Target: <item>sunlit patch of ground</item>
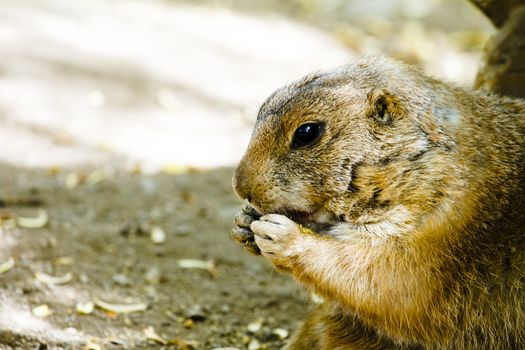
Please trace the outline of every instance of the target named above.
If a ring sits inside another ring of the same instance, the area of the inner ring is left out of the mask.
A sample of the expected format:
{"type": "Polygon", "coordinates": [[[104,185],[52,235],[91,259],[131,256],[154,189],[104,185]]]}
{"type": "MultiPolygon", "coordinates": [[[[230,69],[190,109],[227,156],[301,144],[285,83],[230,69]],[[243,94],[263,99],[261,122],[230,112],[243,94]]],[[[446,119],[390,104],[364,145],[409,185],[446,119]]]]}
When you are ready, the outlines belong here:
{"type": "Polygon", "coordinates": [[[102,164],[109,162],[123,166],[141,164],[144,169],[154,171],[169,165],[209,167],[236,163],[247,143],[258,106],[274,89],[311,71],[344,64],[361,55],[388,54],[417,64],[433,75],[462,84],[469,84],[475,75],[482,46],[490,32],[487,22],[463,0],[431,1],[325,1],[321,0],[257,3],[248,1],[199,1],[202,6],[160,1],[130,1],[2,0],[0,16],[0,49],[3,58],[0,64],[0,137],[9,147],[0,147],[0,158],[10,163],[31,166],[102,164]],[[325,31],[277,16],[278,12],[293,15],[297,20],[321,26],[325,31]]]}
{"type": "Polygon", "coordinates": [[[17,297],[10,297],[0,294],[0,327],[3,331],[0,331],[0,345],[3,341],[10,340],[10,345],[16,345],[25,341],[32,341],[36,339],[41,343],[70,344],[81,344],[85,343],[89,340],[74,328],[62,329],[55,327],[45,320],[33,315],[27,304],[21,304],[17,297]]]}
{"type": "Polygon", "coordinates": [[[158,1],[73,1],[55,0],[39,1],[23,0],[14,2],[3,1],[0,19],[0,50],[4,58],[0,64],[0,137],[11,147],[0,149],[0,158],[11,163],[30,166],[73,165],[88,163],[100,164],[111,160],[126,164],[140,163],[145,169],[154,170],[170,164],[210,167],[235,163],[247,142],[259,103],[276,88],[311,71],[342,64],[354,57],[348,49],[327,34],[313,28],[279,18],[261,18],[233,13],[228,10],[186,6],[174,6],[158,1]]]}

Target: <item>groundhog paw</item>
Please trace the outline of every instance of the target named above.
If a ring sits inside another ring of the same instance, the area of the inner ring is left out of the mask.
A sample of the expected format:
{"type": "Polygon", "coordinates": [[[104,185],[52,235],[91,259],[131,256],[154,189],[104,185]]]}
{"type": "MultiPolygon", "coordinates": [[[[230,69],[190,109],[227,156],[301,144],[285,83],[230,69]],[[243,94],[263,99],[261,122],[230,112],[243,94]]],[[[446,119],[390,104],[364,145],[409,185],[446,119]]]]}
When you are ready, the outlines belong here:
{"type": "Polygon", "coordinates": [[[234,220],[235,226],[232,230],[230,235],[232,239],[244,245],[247,251],[255,255],[260,255],[260,251],[254,240],[254,233],[250,229],[250,225],[253,221],[258,219],[260,215],[249,203],[245,203],[240,211],[235,215],[234,220]]]}
{"type": "Polygon", "coordinates": [[[276,214],[270,214],[261,217],[259,220],[251,223],[250,227],[254,234],[255,242],[261,252],[261,254],[273,262],[279,269],[287,270],[291,267],[290,265],[297,254],[296,243],[301,236],[300,226],[285,216],[276,214]]]}

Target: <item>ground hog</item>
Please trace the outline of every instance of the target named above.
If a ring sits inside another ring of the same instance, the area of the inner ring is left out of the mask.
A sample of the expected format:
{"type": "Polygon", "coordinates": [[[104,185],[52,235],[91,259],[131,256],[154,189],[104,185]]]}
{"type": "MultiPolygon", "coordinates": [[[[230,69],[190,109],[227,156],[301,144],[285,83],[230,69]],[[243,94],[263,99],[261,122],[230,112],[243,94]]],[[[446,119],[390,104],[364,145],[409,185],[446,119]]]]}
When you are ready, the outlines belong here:
{"type": "Polygon", "coordinates": [[[245,244],[250,251],[261,255],[328,300],[311,314],[285,348],[290,350],[325,349],[525,349],[525,102],[452,86],[425,76],[410,66],[385,58],[368,58],[332,71],[314,74],[276,91],[261,107],[249,146],[234,175],[233,184],[238,195],[250,202],[236,217],[232,237],[245,244]]]}

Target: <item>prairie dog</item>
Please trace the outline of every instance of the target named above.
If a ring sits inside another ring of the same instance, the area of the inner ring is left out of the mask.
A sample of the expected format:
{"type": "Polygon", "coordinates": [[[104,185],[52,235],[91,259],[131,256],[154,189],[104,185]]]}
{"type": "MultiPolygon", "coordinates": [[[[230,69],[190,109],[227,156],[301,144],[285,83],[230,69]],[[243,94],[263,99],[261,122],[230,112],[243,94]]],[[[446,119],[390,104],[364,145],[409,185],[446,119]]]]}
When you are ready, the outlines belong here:
{"type": "Polygon", "coordinates": [[[236,217],[232,237],[326,298],[327,302],[312,313],[285,349],[519,349],[525,347],[525,102],[453,86],[428,77],[411,67],[389,58],[367,58],[332,71],[315,73],[276,91],[260,108],[250,144],[235,172],[233,183],[236,194],[250,202],[236,217]]]}

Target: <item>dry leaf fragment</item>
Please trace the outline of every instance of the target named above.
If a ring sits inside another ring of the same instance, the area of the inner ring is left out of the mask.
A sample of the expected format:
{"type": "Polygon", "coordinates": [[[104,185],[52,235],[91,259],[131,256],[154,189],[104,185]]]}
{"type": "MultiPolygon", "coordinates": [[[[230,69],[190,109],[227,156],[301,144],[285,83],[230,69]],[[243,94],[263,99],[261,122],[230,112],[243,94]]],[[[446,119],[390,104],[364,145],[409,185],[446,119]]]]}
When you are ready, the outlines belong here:
{"type": "Polygon", "coordinates": [[[86,345],[85,344],[84,350],[103,350],[104,348],[99,344],[93,340],[89,340],[86,345]]]}
{"type": "Polygon", "coordinates": [[[193,328],[194,324],[194,321],[190,318],[183,320],[183,327],[187,329],[189,329],[193,328]]]}
{"type": "Polygon", "coordinates": [[[178,266],[182,268],[189,269],[201,269],[206,270],[214,277],[216,277],[217,273],[217,271],[215,263],[213,260],[209,260],[205,261],[206,260],[192,259],[179,259],[177,262],[178,266]]]}
{"type": "Polygon", "coordinates": [[[191,259],[179,259],[177,263],[179,267],[183,268],[192,269],[202,269],[206,270],[210,268],[210,267],[215,265],[212,260],[204,261],[205,260],[191,259]]]}
{"type": "Polygon", "coordinates": [[[2,274],[8,271],[14,267],[15,263],[14,259],[13,257],[9,257],[8,260],[0,264],[0,274],[2,274]]]}
{"type": "MultiPolygon", "coordinates": [[[[16,227],[16,220],[14,214],[10,212],[1,211],[0,214],[0,229],[4,228],[7,229],[11,229],[16,227]]],[[[0,202],[2,202],[1,198],[0,202]]]]}
{"type": "MultiPolygon", "coordinates": [[[[117,318],[119,314],[115,312],[111,311],[103,310],[104,314],[109,318],[112,319],[117,318]]],[[[126,324],[128,324],[127,322],[126,324]]]]}
{"type": "Polygon", "coordinates": [[[168,342],[158,335],[152,326],[150,326],[144,329],[144,333],[146,337],[147,340],[151,340],[158,343],[163,345],[167,345],[169,343],[168,342]]]}
{"type": "Polygon", "coordinates": [[[177,337],[168,341],[169,346],[170,345],[175,345],[178,349],[183,350],[191,350],[198,347],[201,344],[197,341],[193,340],[186,340],[179,337],[177,337]]]}
{"type": "Polygon", "coordinates": [[[165,242],[166,238],[166,235],[164,231],[161,227],[157,226],[154,226],[151,231],[151,236],[150,236],[153,243],[157,244],[161,244],[165,242]]]}
{"type": "Polygon", "coordinates": [[[40,228],[44,227],[48,222],[48,215],[46,211],[42,209],[40,209],[37,216],[35,217],[18,217],[16,218],[17,226],[23,228],[29,228],[33,229],[40,228]]]}
{"type": "Polygon", "coordinates": [[[106,341],[112,344],[113,345],[123,346],[127,343],[126,342],[125,340],[120,338],[119,336],[114,335],[107,338],[106,337],[106,341]]]}
{"type": "Polygon", "coordinates": [[[75,260],[71,257],[65,256],[61,257],[59,257],[54,260],[54,264],[57,265],[61,265],[66,266],[73,265],[74,261],[75,260]]]}
{"type": "Polygon", "coordinates": [[[93,301],[96,306],[107,311],[123,314],[137,312],[146,310],[148,307],[147,303],[123,304],[112,304],[104,301],[94,297],[93,301]]]}
{"type": "Polygon", "coordinates": [[[73,275],[69,272],[62,276],[51,276],[41,272],[36,272],[35,275],[36,279],[46,284],[56,285],[60,285],[65,284],[71,281],[73,277],[73,275]]]}
{"type": "Polygon", "coordinates": [[[47,317],[52,314],[52,312],[50,308],[46,304],[42,304],[32,309],[32,312],[35,316],[40,317],[42,318],[47,317]]]}
{"type": "Polygon", "coordinates": [[[95,304],[91,301],[88,301],[84,303],[81,302],[77,303],[76,308],[77,313],[80,314],[87,315],[92,313],[94,309],[95,304]]]}

